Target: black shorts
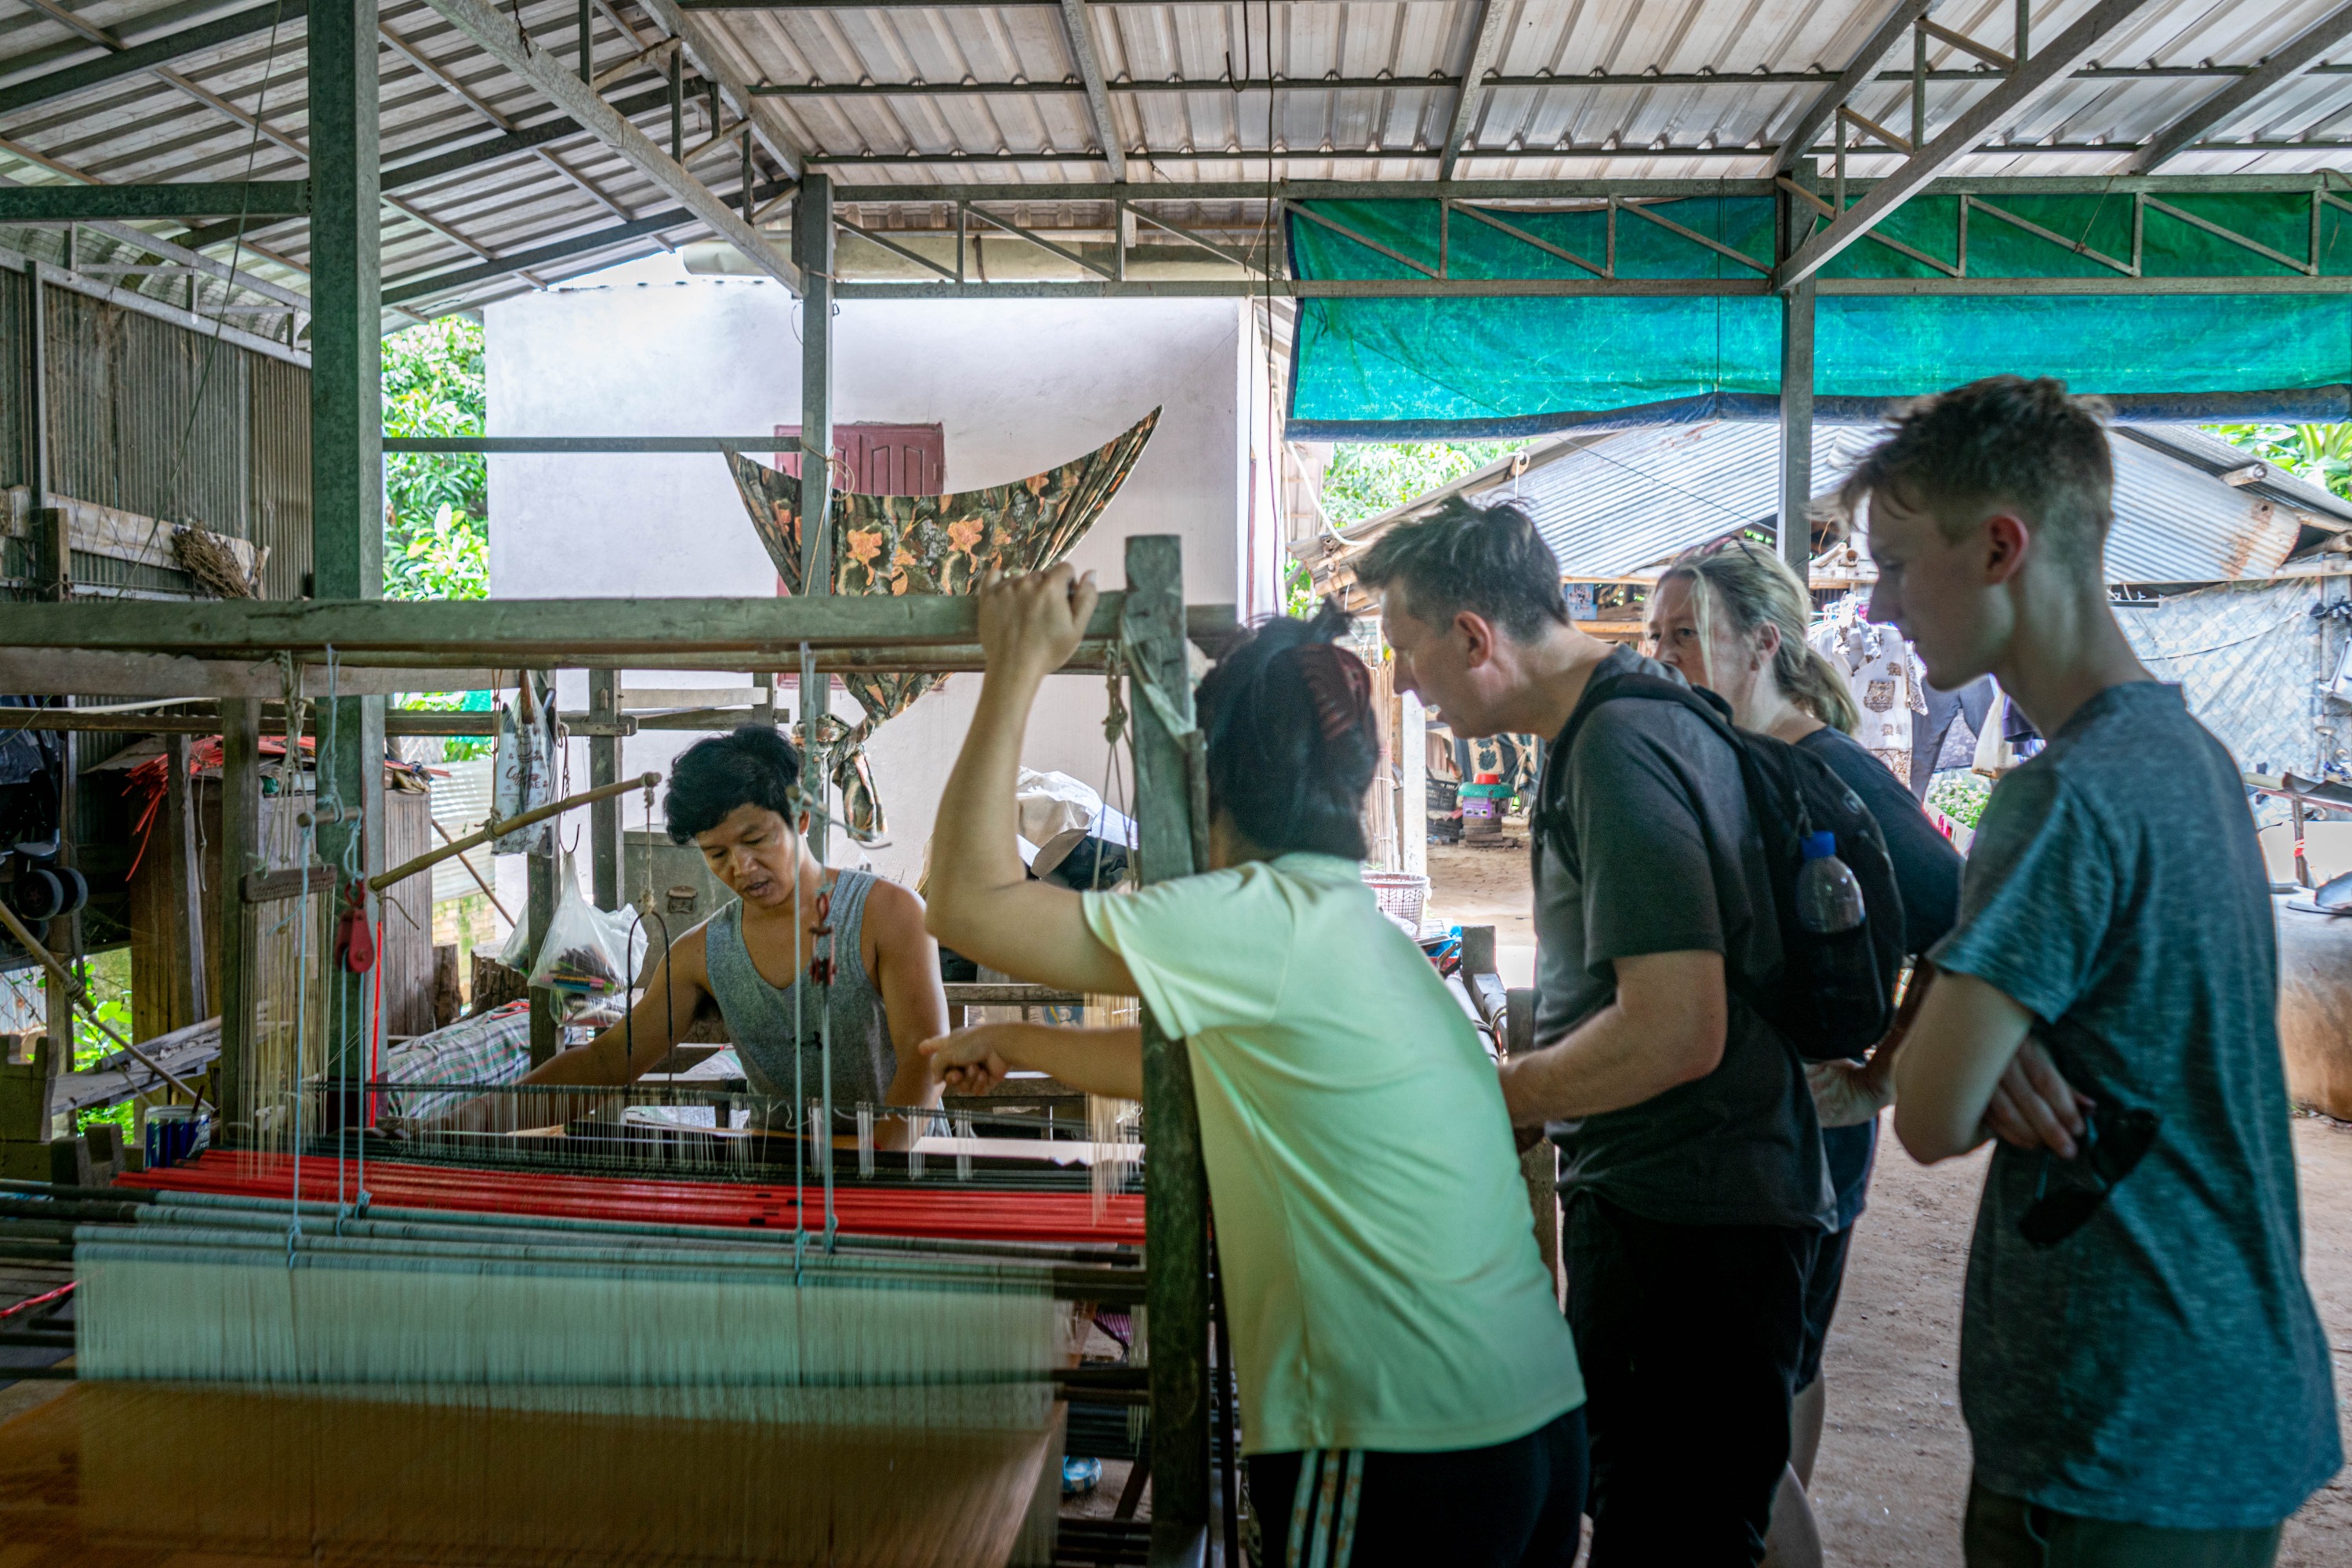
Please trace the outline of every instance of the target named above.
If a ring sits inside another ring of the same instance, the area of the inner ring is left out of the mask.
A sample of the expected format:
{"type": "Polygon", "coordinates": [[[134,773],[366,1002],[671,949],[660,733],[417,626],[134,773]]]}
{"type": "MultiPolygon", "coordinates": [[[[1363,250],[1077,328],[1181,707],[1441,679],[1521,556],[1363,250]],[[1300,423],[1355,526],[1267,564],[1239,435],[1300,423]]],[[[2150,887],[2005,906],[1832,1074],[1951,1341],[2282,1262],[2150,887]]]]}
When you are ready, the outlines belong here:
{"type": "Polygon", "coordinates": [[[1569,1203],[1563,1246],[1569,1278],[1568,1306],[1584,1375],[1591,1461],[1592,1568],[1750,1566],[1761,1559],[1775,1496],[1790,1452],[1790,1400],[1802,1335],[1803,1287],[1820,1231],[1765,1226],[1687,1226],[1646,1219],[1585,1191],[1569,1203]]]}
{"type": "Polygon", "coordinates": [[[1824,1344],[1840,1297],[1853,1227],[1827,1234],[1820,1239],[1805,1279],[1803,1307],[1803,1337],[1794,1386],[1799,1391],[1811,1385],[1820,1376],[1824,1344]]]}
{"type": "Polygon", "coordinates": [[[1570,1568],[1578,1552],[1586,1493],[1587,1458],[1584,1412],[1579,1407],[1519,1438],[1488,1447],[1426,1452],[1318,1453],[1316,1469],[1303,1473],[1305,1456],[1297,1451],[1249,1456],[1246,1472],[1265,1562],[1276,1568],[1286,1563],[1296,1512],[1300,1563],[1317,1559],[1317,1536],[1324,1542],[1320,1559],[1339,1568],[1423,1568],[1438,1563],[1461,1568],[1570,1568]]]}

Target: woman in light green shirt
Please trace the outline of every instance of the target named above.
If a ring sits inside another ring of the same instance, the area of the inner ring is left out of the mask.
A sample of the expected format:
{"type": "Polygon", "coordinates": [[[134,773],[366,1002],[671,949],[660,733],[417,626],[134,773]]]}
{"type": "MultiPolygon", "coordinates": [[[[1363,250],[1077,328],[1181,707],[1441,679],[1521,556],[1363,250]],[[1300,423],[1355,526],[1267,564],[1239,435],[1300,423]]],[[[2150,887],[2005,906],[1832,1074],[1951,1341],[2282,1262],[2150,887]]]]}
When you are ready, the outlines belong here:
{"type": "MultiPolygon", "coordinates": [[[[1362,801],[1378,757],[1367,669],[1332,642],[1345,617],[1274,621],[1243,640],[1200,685],[1211,794],[1211,871],[1124,894],[1080,894],[1025,878],[1011,830],[1020,740],[1041,681],[1067,660],[1095,605],[1095,587],[1064,568],[982,586],[980,627],[988,668],[971,727],[940,807],[932,847],[928,924],[948,946],[1016,978],[1092,993],[1139,995],[1163,1030],[1188,1041],[1239,1383],[1244,1451],[1268,1554],[1334,1563],[1570,1564],[1577,1549],[1584,1489],[1583,1391],[1572,1342],[1542,1265],[1496,1072],[1463,1012],[1412,940],[1381,914],[1360,879],[1362,801]]],[[[950,1078],[979,1089],[1015,1066],[1041,1069],[1093,1093],[1141,1097],[1140,1033],[1001,1024],[957,1033],[925,1047],[950,1078]]]]}

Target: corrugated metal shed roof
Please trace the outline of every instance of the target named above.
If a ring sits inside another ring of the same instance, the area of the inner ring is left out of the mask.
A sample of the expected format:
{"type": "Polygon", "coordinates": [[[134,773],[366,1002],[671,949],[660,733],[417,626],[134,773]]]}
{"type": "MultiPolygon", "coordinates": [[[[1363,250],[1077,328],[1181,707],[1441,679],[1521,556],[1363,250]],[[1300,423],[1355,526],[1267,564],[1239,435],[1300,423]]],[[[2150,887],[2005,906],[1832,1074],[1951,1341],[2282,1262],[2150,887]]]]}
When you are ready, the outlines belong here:
{"type": "MultiPolygon", "coordinates": [[[[1108,84],[1111,131],[1139,186],[1171,180],[1425,180],[1434,175],[1485,6],[1480,0],[1346,0],[1261,6],[1087,0],[1080,16],[1108,84]]],[[[1013,221],[1048,228],[1105,226],[1106,205],[1057,201],[1055,186],[1102,179],[1106,163],[1060,8],[1038,4],[887,8],[783,0],[773,8],[683,11],[692,55],[782,93],[759,100],[800,153],[861,183],[991,182],[1026,196],[1013,221]]],[[[1770,149],[1885,16],[1887,0],[1492,0],[1502,25],[1493,76],[1477,100],[1458,174],[1481,178],[1760,176],[1770,149]]],[[[700,235],[691,219],[649,235],[616,232],[676,209],[670,198],[583,130],[519,148],[509,138],[561,121],[554,109],[418,0],[389,0],[381,16],[387,298],[415,313],[458,310],[700,235]],[[540,247],[614,235],[533,269],[515,270],[540,247]]],[[[249,30],[148,70],[8,109],[7,89],[257,7],[243,0],[45,0],[0,16],[0,176],[26,183],[299,177],[306,166],[303,26],[298,19],[249,30]]],[[[2046,95],[1952,174],[2108,174],[2145,139],[2336,7],[2336,0],[2148,0],[2090,71],[2046,95]]],[[[2352,144],[2352,68],[2326,66],[2284,81],[2166,166],[2178,173],[2297,172],[2325,166],[2352,144]]],[[[199,249],[299,292],[305,286],[306,227],[292,220],[254,227],[240,248],[215,237],[199,249]]],[[[593,0],[596,59],[618,65],[667,37],[674,0],[593,0]]],[[[1948,125],[1998,75],[1951,45],[1931,47],[1927,129],[1948,125]]],[[[665,84],[657,59],[621,72],[603,90],[658,143],[667,137],[665,84]]],[[[542,50],[570,61],[575,0],[517,0],[502,7],[542,50]]],[[[2012,0],[1948,0],[1935,18],[2000,50],[2011,47],[2012,0]]],[[[1853,107],[1893,126],[1908,126],[1908,82],[1872,80],[1853,107]]],[[[2032,25],[2045,41],[2085,14],[2095,0],[2044,0],[2032,25]]],[[[1211,225],[1255,226],[1263,204],[1232,201],[1174,216],[1211,225]]],[[[900,227],[946,225],[947,208],[908,206],[855,216],[900,227]]],[[[721,142],[696,168],[719,194],[735,190],[734,148],[721,142]]],[[[0,238],[62,260],[57,231],[14,229],[0,238]]],[[[120,244],[90,237],[79,260],[119,265],[120,244]]],[[[700,91],[689,98],[688,141],[710,134],[700,91]]],[[[1853,157],[1857,178],[1894,166],[1884,149],[1853,157]]],[[[185,277],[127,279],[150,293],[185,289],[185,277]]]]}
{"type": "MultiPolygon", "coordinates": [[[[1488,503],[1510,498],[1527,510],[1570,577],[1603,579],[1646,575],[1677,553],[1754,523],[1770,524],[1779,505],[1779,429],[1763,420],[1714,420],[1672,426],[1647,426],[1562,437],[1533,452],[1516,478],[1508,459],[1343,534],[1349,545],[1365,544],[1395,521],[1457,491],[1488,503]]],[[[2308,524],[2332,531],[2352,526],[2352,506],[2289,477],[2261,486],[2232,486],[2173,447],[2209,457],[2207,444],[2244,461],[2249,455],[2190,426],[2116,426],[2110,437],[2116,465],[2115,522],[2106,554],[2109,579],[2120,583],[2197,583],[2266,579],[2281,571],[2308,524]]],[[[1816,495],[1828,497],[1879,437],[1867,426],[1825,426],[1815,428],[1813,457],[1816,495]]]]}

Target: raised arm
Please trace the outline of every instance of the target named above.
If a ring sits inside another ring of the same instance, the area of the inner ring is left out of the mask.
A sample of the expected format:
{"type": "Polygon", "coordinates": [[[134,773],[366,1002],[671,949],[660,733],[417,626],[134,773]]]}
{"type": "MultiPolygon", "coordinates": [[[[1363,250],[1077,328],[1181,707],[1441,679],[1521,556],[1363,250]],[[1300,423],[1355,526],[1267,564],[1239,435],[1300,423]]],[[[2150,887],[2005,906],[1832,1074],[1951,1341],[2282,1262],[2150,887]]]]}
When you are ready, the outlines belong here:
{"type": "MultiPolygon", "coordinates": [[[[872,968],[882,999],[898,1068],[884,1098],[892,1106],[928,1107],[937,1104],[940,1089],[921,1046],[947,1030],[947,1009],[940,973],[937,943],[924,927],[924,902],[911,891],[894,883],[877,881],[867,895],[863,930],[872,944],[872,968]]],[[[878,1147],[903,1150],[909,1142],[911,1120],[893,1117],[875,1131],[878,1147]]]]}
{"type": "Polygon", "coordinates": [[[935,816],[926,924],[934,937],[963,956],[1024,981],[1097,994],[1135,994],[1135,985],[1125,963],[1090,931],[1083,917],[1080,894],[1028,879],[1015,847],[1015,788],[1023,735],[1043,679],[1068,661],[1098,598],[1091,574],[1078,580],[1066,564],[1045,572],[1012,578],[991,577],[980,587],[980,633],[986,667],[976,710],[935,816]]]}

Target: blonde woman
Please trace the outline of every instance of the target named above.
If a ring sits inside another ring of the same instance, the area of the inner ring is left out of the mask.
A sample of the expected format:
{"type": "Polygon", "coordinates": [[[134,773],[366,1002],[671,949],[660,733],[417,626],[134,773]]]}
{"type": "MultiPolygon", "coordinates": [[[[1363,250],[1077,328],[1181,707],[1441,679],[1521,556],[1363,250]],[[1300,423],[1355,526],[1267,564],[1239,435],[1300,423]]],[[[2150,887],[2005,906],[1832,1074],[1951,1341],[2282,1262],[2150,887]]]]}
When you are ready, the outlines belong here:
{"type": "MultiPolygon", "coordinates": [[[[1856,793],[1880,826],[1904,901],[1906,952],[1923,953],[1957,919],[1961,860],[1893,773],[1850,735],[1859,720],[1842,670],[1806,642],[1810,598],[1791,569],[1768,550],[1737,541],[1686,555],[1670,564],[1651,598],[1646,629],[1657,660],[1725,700],[1738,725],[1790,742],[1815,754],[1856,793]]],[[[1767,1562],[1786,1564],[1819,1561],[1818,1537],[1805,1498],[1822,1428],[1825,1398],[1820,1375],[1822,1343],[1836,1306],[1853,1226],[1862,1210],[1876,1142],[1876,1116],[1845,1126],[1825,1103],[1822,1140],[1837,1202],[1836,1228],[1822,1238],[1806,1282],[1803,1345],[1796,1379],[1790,1467],[1774,1510],[1767,1562]]],[[[1867,1109],[1885,1104],[1895,1051],[1891,1044],[1858,1070],[1823,1074],[1867,1109]]]]}

